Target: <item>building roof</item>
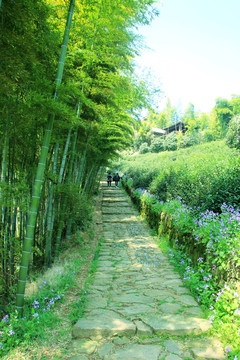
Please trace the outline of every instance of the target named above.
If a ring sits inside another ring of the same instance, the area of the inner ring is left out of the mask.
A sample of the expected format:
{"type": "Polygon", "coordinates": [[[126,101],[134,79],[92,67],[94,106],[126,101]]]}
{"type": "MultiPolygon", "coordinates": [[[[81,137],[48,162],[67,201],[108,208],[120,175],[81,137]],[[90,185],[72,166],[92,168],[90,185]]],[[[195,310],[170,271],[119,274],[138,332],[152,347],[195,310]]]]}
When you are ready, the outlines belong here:
{"type": "Polygon", "coordinates": [[[151,129],[153,133],[162,134],[166,134],[166,131],[162,129],[158,128],[153,128],[151,129]]]}
{"type": "Polygon", "coordinates": [[[186,125],[181,121],[178,122],[168,127],[163,129],[166,133],[169,133],[175,131],[180,131],[180,130],[184,132],[187,130],[186,125]]]}

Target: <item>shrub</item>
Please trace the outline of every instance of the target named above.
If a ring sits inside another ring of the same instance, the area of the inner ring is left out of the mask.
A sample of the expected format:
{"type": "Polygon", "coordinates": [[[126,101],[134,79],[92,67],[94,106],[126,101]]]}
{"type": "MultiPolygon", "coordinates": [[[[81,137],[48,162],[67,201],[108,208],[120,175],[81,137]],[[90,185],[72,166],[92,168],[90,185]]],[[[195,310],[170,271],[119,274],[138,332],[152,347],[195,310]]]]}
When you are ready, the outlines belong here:
{"type": "Polygon", "coordinates": [[[141,154],[145,154],[145,153],[149,152],[150,148],[149,150],[149,147],[147,143],[142,143],[139,149],[139,153],[141,154]]]}
{"type": "Polygon", "coordinates": [[[154,138],[151,143],[150,147],[150,151],[153,153],[157,153],[163,151],[164,151],[164,139],[159,137],[160,138],[154,138]]]}
{"type": "Polygon", "coordinates": [[[173,132],[168,135],[167,135],[165,139],[164,144],[165,149],[169,151],[173,151],[177,150],[177,134],[174,132],[173,132]]]}
{"type": "Polygon", "coordinates": [[[199,143],[199,140],[197,135],[186,135],[188,134],[184,135],[183,140],[183,146],[184,148],[193,146],[199,143]]]}

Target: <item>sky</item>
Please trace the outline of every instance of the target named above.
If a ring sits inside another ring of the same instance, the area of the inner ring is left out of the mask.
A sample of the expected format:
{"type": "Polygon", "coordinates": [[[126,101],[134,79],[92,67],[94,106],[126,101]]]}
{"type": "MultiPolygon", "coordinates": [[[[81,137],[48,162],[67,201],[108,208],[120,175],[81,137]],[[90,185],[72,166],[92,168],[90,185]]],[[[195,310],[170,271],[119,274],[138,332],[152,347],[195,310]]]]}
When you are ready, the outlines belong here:
{"type": "Polygon", "coordinates": [[[209,113],[215,105],[215,100],[219,97],[230,99],[233,94],[240,94],[240,0],[162,0],[162,4],[157,4],[160,14],[150,25],[141,27],[138,32],[144,36],[144,41],[148,48],[142,51],[141,55],[136,60],[138,68],[145,73],[149,70],[152,74],[154,83],[160,84],[163,94],[157,103],[160,109],[164,108],[167,99],[170,99],[171,104],[176,107],[181,114],[190,103],[194,104],[196,111],[209,113]]]}

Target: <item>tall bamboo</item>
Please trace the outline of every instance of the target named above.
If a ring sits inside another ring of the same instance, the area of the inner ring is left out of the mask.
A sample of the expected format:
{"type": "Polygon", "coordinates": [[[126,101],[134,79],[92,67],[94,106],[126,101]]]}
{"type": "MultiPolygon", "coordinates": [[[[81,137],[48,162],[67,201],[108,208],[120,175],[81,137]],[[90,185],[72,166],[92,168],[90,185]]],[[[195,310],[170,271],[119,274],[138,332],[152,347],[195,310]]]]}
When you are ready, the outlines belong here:
{"type": "Polygon", "coordinates": [[[68,132],[68,134],[65,146],[62,160],[59,174],[58,181],[59,184],[62,183],[62,180],[65,167],[67,156],[69,146],[71,137],[72,128],[70,128],[68,132]]]}
{"type": "MultiPolygon", "coordinates": [[[[69,181],[70,183],[71,179],[74,184],[73,177],[73,166],[76,154],[76,152],[77,136],[78,134],[77,129],[74,134],[74,137],[72,146],[71,157],[69,167],[69,181]]],[[[67,222],[66,239],[69,240],[71,235],[72,225],[73,216],[72,218],[72,212],[70,212],[69,215],[67,222]]]]}
{"type": "MultiPolygon", "coordinates": [[[[34,185],[30,208],[28,223],[27,228],[27,232],[24,241],[22,255],[16,298],[16,308],[20,317],[23,312],[24,298],[26,282],[28,271],[29,262],[33,240],[36,222],[37,212],[38,209],[42,186],[50,142],[54,119],[56,117],[52,114],[48,116],[48,121],[46,126],[45,131],[42,148],[41,147],[40,159],[38,164],[37,173],[34,185]]],[[[56,100],[58,96],[58,88],[61,83],[62,79],[65,62],[70,30],[71,26],[72,20],[75,4],[75,0],[71,0],[69,7],[67,20],[58,65],[55,90],[54,96],[54,100],[56,100]]]]}
{"type": "MultiPolygon", "coordinates": [[[[61,206],[60,220],[59,221],[57,234],[55,248],[55,256],[57,257],[59,254],[61,240],[62,236],[62,232],[64,223],[64,218],[66,213],[67,203],[67,198],[65,194],[61,206]]],[[[67,179],[66,183],[69,185],[72,179],[73,165],[76,147],[77,137],[77,131],[75,131],[72,146],[71,156],[70,160],[68,172],[67,179]]],[[[69,228],[68,227],[68,231],[71,231],[71,228],[69,228]]],[[[72,225],[70,224],[69,224],[69,227],[72,225]]]]}
{"type": "MultiPolygon", "coordinates": [[[[54,213],[55,215],[53,203],[54,201],[54,183],[51,181],[49,185],[48,209],[47,216],[47,227],[46,236],[45,257],[45,267],[49,267],[51,266],[52,258],[52,238],[54,219],[54,213]]],[[[56,173],[56,165],[58,156],[59,144],[58,142],[55,146],[53,161],[53,167],[52,172],[54,176],[56,173]]]]}
{"type": "MultiPolygon", "coordinates": [[[[0,209],[1,211],[1,215],[0,220],[1,224],[0,231],[0,248],[2,267],[3,274],[4,278],[7,271],[6,266],[7,268],[7,245],[8,241],[7,232],[7,207],[5,206],[4,199],[5,196],[4,191],[7,191],[6,189],[4,190],[4,188],[0,187],[0,202],[2,205],[0,209]]],[[[7,169],[7,161],[9,149],[9,141],[8,136],[5,136],[3,149],[2,156],[1,177],[1,183],[4,184],[6,183],[7,169]]],[[[5,289],[7,288],[7,284],[5,281],[5,289]]]]}

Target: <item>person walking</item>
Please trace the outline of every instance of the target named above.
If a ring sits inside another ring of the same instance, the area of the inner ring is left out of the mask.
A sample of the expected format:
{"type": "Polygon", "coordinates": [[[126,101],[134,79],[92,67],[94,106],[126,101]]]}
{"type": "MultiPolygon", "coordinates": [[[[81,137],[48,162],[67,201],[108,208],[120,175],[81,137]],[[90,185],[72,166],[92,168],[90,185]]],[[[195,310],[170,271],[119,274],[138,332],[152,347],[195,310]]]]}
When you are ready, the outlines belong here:
{"type": "Polygon", "coordinates": [[[111,186],[112,178],[111,172],[109,172],[107,176],[107,184],[109,188],[111,186]]]}
{"type": "Polygon", "coordinates": [[[117,172],[113,178],[113,181],[115,181],[115,186],[118,186],[118,182],[120,181],[120,177],[118,173],[117,172]]]}

